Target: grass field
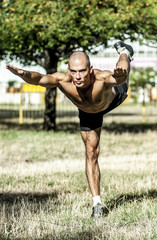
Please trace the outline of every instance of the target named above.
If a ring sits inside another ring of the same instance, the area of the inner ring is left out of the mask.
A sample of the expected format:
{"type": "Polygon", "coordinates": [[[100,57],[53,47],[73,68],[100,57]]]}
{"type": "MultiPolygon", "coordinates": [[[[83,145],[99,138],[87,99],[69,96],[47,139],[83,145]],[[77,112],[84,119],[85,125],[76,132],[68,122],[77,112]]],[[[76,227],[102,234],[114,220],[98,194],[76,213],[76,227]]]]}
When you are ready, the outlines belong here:
{"type": "Polygon", "coordinates": [[[84,146],[78,131],[67,131],[49,132],[30,130],[20,130],[8,128],[0,130],[0,240],[24,240],[28,239],[39,240],[88,240],[93,239],[97,240],[101,239],[112,240],[144,240],[157,239],[157,147],[157,128],[154,119],[156,119],[155,114],[151,124],[142,125],[137,117],[130,115],[131,121],[127,118],[124,125],[124,115],[120,116],[116,119],[116,123],[111,123],[114,116],[110,115],[105,119],[106,125],[103,129],[101,139],[101,151],[99,159],[101,171],[101,197],[107,212],[106,216],[101,221],[93,222],[90,217],[92,210],[92,199],[88,187],[84,170],[85,163],[84,158],[84,146]]]}

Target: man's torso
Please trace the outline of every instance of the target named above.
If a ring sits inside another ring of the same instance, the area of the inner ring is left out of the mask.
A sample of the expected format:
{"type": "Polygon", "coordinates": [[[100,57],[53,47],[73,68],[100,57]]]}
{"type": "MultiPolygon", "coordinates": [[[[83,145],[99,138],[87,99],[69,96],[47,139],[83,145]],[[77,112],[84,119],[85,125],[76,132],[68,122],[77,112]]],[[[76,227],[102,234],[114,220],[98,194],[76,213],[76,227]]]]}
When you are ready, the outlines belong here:
{"type": "Polygon", "coordinates": [[[106,85],[104,79],[102,79],[99,75],[99,70],[93,70],[94,72],[94,81],[91,80],[92,84],[90,85],[88,89],[80,89],[76,88],[76,87],[71,80],[72,79],[65,80],[67,81],[62,81],[60,88],[60,89],[76,106],[80,109],[85,112],[94,113],[100,112],[108,108],[108,107],[114,98],[115,94],[113,89],[111,85],[106,85]]]}

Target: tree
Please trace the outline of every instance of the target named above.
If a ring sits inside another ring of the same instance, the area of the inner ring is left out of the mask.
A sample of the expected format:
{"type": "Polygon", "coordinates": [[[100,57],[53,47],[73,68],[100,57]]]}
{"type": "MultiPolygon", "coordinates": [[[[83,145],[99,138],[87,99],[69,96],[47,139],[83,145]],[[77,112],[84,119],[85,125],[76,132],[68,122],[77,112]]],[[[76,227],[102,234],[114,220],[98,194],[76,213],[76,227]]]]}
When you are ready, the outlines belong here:
{"type": "Polygon", "coordinates": [[[145,104],[146,106],[145,97],[145,92],[146,88],[151,86],[151,87],[155,86],[157,74],[152,67],[144,68],[139,68],[133,67],[132,69],[132,73],[130,75],[130,86],[134,89],[140,90],[138,89],[142,88],[143,92],[142,112],[143,118],[143,122],[145,122],[145,104]]]}
{"type": "MultiPolygon", "coordinates": [[[[47,0],[0,0],[0,41],[1,45],[0,54],[0,59],[5,59],[7,55],[11,59],[18,59],[23,65],[38,64],[45,68],[46,72],[49,74],[57,71],[58,62],[69,57],[72,52],[77,49],[95,53],[95,46],[102,45],[107,46],[108,41],[112,38],[124,40],[126,39],[142,41],[144,38],[149,44],[156,42],[157,26],[157,11],[156,0],[145,0],[141,1],[135,0],[112,0],[107,1],[95,0],[47,0]]],[[[56,88],[46,90],[46,107],[44,121],[44,128],[48,130],[55,127],[55,106],[56,88]]]]}

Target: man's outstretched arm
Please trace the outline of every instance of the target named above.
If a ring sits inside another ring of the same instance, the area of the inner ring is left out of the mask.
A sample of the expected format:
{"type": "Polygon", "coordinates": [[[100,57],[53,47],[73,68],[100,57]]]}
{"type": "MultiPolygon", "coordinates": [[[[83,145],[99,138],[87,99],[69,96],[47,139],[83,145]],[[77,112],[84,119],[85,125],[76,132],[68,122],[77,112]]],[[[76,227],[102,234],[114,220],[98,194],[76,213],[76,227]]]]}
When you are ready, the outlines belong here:
{"type": "Polygon", "coordinates": [[[20,77],[26,82],[30,84],[36,85],[40,85],[44,87],[58,87],[61,81],[69,77],[67,73],[63,73],[57,72],[53,74],[49,75],[39,74],[41,73],[31,71],[27,71],[22,69],[17,68],[7,64],[6,67],[9,70],[14,74],[20,77]]]}

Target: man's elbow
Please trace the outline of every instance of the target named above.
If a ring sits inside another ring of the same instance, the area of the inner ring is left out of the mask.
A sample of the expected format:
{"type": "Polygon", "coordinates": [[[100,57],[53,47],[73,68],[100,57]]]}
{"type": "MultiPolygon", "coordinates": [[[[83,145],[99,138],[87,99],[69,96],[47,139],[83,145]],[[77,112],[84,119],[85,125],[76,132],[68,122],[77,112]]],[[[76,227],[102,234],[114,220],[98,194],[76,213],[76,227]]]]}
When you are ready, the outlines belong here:
{"type": "Polygon", "coordinates": [[[40,79],[39,84],[39,85],[43,87],[50,88],[58,87],[58,82],[51,77],[52,76],[45,75],[40,79]]]}
{"type": "Polygon", "coordinates": [[[49,84],[49,80],[47,76],[45,75],[43,75],[39,81],[39,83],[38,84],[43,86],[49,84]]]}

